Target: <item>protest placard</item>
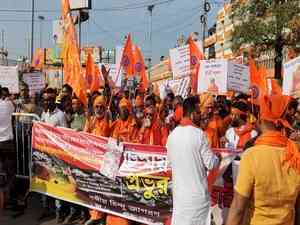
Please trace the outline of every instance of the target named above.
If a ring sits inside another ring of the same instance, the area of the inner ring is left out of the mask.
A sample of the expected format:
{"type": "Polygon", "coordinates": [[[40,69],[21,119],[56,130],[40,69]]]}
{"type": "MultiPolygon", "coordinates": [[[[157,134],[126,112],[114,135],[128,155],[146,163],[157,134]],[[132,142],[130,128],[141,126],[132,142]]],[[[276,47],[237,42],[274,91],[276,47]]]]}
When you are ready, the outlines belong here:
{"type": "Polygon", "coordinates": [[[283,86],[283,94],[288,95],[295,97],[300,97],[300,57],[298,57],[284,64],[283,86]]]}
{"type": "Polygon", "coordinates": [[[198,92],[202,93],[207,92],[215,95],[222,94],[226,94],[228,90],[232,90],[237,92],[248,93],[249,89],[250,82],[249,77],[249,70],[247,66],[232,62],[228,60],[222,59],[214,59],[212,60],[205,60],[201,61],[201,64],[198,77],[198,92]]]}
{"type": "Polygon", "coordinates": [[[166,96],[166,92],[168,89],[172,91],[175,95],[175,96],[178,95],[182,96],[183,98],[187,97],[188,91],[188,89],[190,85],[190,77],[185,77],[180,79],[174,80],[168,80],[159,84],[159,88],[160,94],[161,99],[164,99],[166,96]]]}
{"type": "Polygon", "coordinates": [[[61,69],[48,69],[50,70],[46,70],[46,83],[47,83],[49,88],[61,89],[63,84],[63,73],[61,69]]]}
{"type": "Polygon", "coordinates": [[[232,90],[243,93],[248,93],[250,85],[250,81],[249,78],[250,78],[249,74],[249,70],[248,66],[237,63],[231,62],[229,60],[228,65],[229,66],[228,75],[227,85],[228,90],[232,90]]]}
{"type": "MultiPolygon", "coordinates": [[[[190,50],[189,45],[185,45],[172,49],[171,48],[169,53],[170,55],[171,66],[173,74],[173,78],[174,80],[187,76],[189,76],[191,72],[190,69],[190,50]]],[[[201,45],[203,45],[199,41],[195,43],[198,45],[199,49],[202,49],[201,45]]]]}
{"type": "Polygon", "coordinates": [[[29,87],[29,92],[30,96],[34,96],[36,92],[37,93],[40,92],[45,86],[45,78],[44,74],[40,72],[35,72],[37,73],[24,73],[23,76],[23,80],[29,87]]]}
{"type": "Polygon", "coordinates": [[[18,93],[19,91],[19,85],[18,70],[17,66],[0,66],[0,85],[3,87],[7,87],[11,93],[18,93]]]}
{"type": "Polygon", "coordinates": [[[225,94],[227,91],[227,83],[228,65],[228,61],[223,59],[218,59],[214,60],[205,60],[201,61],[201,64],[198,77],[198,91],[199,93],[208,92],[215,95],[220,94],[225,94]]]}

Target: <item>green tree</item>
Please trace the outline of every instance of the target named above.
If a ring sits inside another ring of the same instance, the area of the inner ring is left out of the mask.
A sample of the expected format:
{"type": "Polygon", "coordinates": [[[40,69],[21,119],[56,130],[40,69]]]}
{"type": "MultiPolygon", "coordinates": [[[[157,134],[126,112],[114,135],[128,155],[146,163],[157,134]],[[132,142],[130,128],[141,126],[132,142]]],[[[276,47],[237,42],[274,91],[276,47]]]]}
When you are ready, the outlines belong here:
{"type": "Polygon", "coordinates": [[[274,52],[275,78],[281,79],[281,75],[283,58],[283,51],[285,47],[296,49],[300,49],[300,0],[248,0],[244,1],[233,1],[233,13],[232,18],[234,22],[233,45],[234,51],[238,51],[242,46],[249,45],[252,47],[253,53],[257,56],[259,56],[265,52],[270,50],[274,52]]]}

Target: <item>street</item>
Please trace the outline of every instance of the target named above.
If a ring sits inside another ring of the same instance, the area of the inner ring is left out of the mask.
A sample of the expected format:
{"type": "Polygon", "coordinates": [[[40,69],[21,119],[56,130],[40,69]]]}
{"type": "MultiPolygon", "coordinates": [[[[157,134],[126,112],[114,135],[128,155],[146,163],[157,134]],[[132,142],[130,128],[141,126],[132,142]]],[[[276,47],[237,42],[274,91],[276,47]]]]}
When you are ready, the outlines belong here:
{"type": "Polygon", "coordinates": [[[29,199],[29,203],[28,207],[23,215],[16,218],[12,217],[17,213],[7,210],[6,210],[0,213],[0,224],[3,225],[55,225],[55,218],[50,219],[42,221],[38,221],[38,218],[41,214],[41,206],[39,200],[38,195],[34,195],[29,199]]]}

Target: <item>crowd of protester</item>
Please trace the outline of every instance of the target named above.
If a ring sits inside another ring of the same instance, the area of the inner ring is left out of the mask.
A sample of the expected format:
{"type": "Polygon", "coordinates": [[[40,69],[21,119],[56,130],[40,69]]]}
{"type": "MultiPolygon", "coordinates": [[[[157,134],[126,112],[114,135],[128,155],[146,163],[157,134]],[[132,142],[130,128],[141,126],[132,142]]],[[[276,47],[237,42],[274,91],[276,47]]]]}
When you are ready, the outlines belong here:
{"type": "MultiPolygon", "coordinates": [[[[5,198],[6,206],[13,203],[18,205],[15,200],[21,197],[15,190],[15,164],[14,133],[12,125],[12,112],[31,113],[38,114],[43,122],[59,127],[66,127],[78,131],[82,131],[105,137],[112,137],[125,142],[131,142],[154,145],[166,145],[170,133],[179,125],[185,115],[183,106],[184,100],[182,96],[175,96],[171,90],[166,90],[166,96],[163,100],[150,86],[147,90],[135,89],[134,93],[125,87],[117,92],[111,89],[107,82],[99,90],[87,94],[88,105],[84,106],[80,100],[74,95],[71,87],[66,84],[59,90],[46,87],[42,92],[33,97],[29,96],[28,85],[23,82],[20,85],[20,94],[11,96],[7,88],[1,86],[0,93],[0,169],[6,176],[1,176],[0,185],[2,206],[3,208],[5,198]]],[[[231,93],[216,96],[206,93],[199,95],[189,93],[186,98],[193,99],[195,109],[191,117],[193,124],[201,128],[207,136],[209,148],[226,148],[234,151],[238,149],[243,150],[253,146],[256,139],[261,134],[259,112],[259,106],[253,104],[252,99],[246,94],[231,93]]],[[[123,224],[136,224],[126,219],[94,210],[89,210],[85,208],[59,200],[54,200],[46,196],[42,196],[43,213],[39,219],[44,219],[55,213],[58,224],[68,224],[78,219],[85,225],[98,224],[116,225],[123,224]]],[[[283,116],[286,121],[291,125],[290,129],[285,129],[285,135],[296,141],[300,140],[299,130],[300,126],[300,108],[297,99],[290,99],[283,116]]],[[[233,192],[233,180],[231,166],[224,174],[224,186],[230,190],[231,198],[223,200],[216,198],[218,190],[212,190],[212,204],[225,204],[228,208],[231,203],[233,192]]]]}

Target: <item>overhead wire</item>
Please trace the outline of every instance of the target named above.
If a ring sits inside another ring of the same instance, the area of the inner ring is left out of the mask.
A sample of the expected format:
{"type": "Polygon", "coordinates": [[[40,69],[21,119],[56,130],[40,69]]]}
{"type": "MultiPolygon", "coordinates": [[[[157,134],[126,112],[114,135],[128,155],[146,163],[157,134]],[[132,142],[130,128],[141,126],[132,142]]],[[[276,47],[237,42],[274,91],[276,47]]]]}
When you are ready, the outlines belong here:
{"type": "MultiPolygon", "coordinates": [[[[146,1],[142,3],[133,4],[129,4],[120,6],[111,7],[103,8],[97,8],[89,10],[91,11],[95,11],[95,12],[99,11],[103,12],[114,11],[123,11],[137,9],[144,8],[150,5],[160,5],[170,3],[176,1],[174,0],[154,0],[150,1],[146,1]]],[[[27,9],[0,9],[0,12],[6,12],[11,13],[9,12],[16,13],[29,13],[33,10],[27,9]]],[[[60,12],[60,10],[54,9],[55,10],[38,9],[34,11],[36,12],[47,13],[55,13],[60,12]]]]}

